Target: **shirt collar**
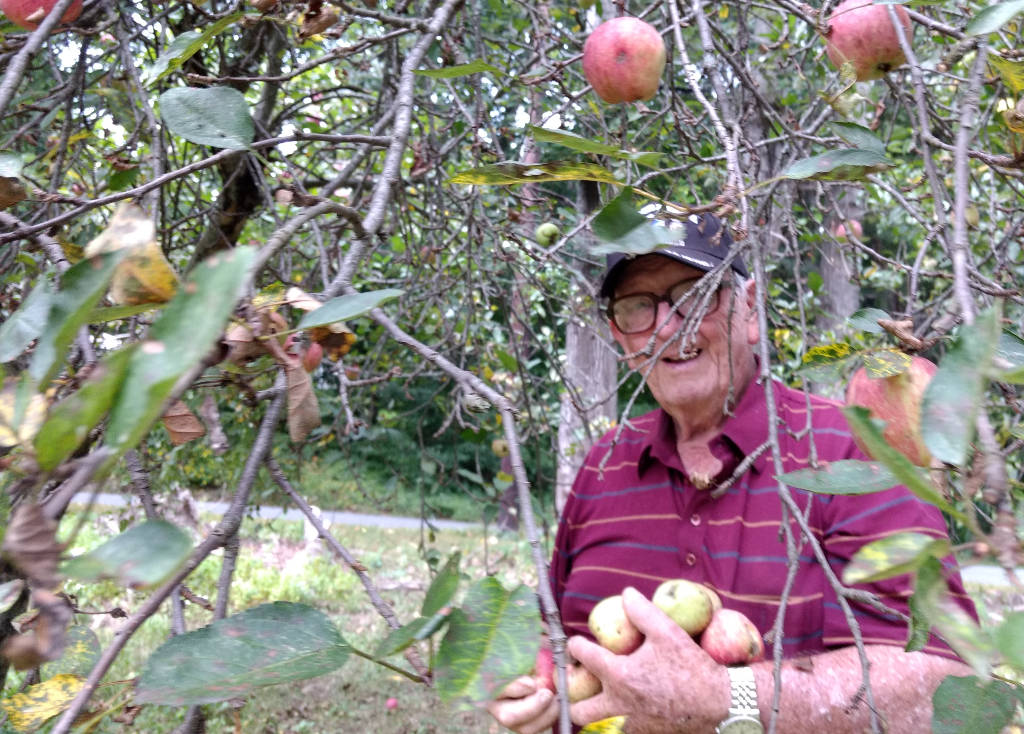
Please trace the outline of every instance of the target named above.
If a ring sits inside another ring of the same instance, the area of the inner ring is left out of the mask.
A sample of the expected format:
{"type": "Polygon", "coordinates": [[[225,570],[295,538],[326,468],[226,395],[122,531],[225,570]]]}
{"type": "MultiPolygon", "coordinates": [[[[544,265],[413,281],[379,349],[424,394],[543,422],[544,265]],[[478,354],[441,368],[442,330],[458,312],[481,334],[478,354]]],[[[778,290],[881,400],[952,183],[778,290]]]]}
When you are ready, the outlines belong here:
{"type": "MultiPolygon", "coordinates": [[[[738,448],[745,458],[762,445],[768,436],[768,417],[765,401],[765,387],[759,380],[755,379],[747,387],[732,412],[723,425],[719,436],[725,436],[738,448]]],[[[672,468],[682,472],[683,468],[677,451],[674,423],[666,411],[659,409],[656,413],[657,419],[652,431],[646,436],[638,463],[638,472],[641,476],[653,460],[672,468]]],[[[758,471],[756,464],[751,468],[758,471]]]]}

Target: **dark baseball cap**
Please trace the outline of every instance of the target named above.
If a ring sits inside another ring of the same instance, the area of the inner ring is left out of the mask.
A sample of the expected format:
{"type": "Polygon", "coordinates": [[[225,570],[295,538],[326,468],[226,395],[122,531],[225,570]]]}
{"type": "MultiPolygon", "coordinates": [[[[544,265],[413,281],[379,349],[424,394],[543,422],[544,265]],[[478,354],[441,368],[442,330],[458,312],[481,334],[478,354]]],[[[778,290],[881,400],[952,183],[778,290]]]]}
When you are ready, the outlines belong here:
{"type": "MultiPolygon", "coordinates": [[[[655,254],[664,256],[706,272],[711,271],[725,260],[732,246],[733,241],[727,229],[723,228],[720,220],[710,212],[702,215],[691,215],[684,222],[685,235],[673,245],[656,249],[644,254],[655,254]]],[[[634,253],[617,252],[606,255],[606,270],[601,283],[600,293],[601,297],[609,297],[613,294],[616,283],[629,263],[638,255],[634,253]]],[[[743,260],[737,256],[731,261],[731,268],[745,278],[749,275],[743,260]]]]}

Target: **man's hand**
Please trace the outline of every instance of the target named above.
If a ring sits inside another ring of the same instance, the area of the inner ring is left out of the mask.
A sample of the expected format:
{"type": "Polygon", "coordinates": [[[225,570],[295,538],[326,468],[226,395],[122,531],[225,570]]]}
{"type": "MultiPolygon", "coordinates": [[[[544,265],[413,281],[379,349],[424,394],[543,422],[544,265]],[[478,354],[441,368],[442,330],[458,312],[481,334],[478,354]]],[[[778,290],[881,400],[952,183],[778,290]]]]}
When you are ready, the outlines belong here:
{"type": "Polygon", "coordinates": [[[577,724],[582,725],[615,715],[626,715],[629,734],[647,734],[710,731],[726,717],[729,705],[729,682],[725,668],[710,658],[689,635],[635,589],[627,588],[622,593],[624,609],[631,622],[646,636],[642,645],[630,655],[616,655],[582,637],[573,637],[568,644],[570,654],[602,680],[603,692],[571,706],[571,718],[577,724]]]}
{"type": "Polygon", "coordinates": [[[501,725],[520,734],[536,734],[553,726],[558,719],[558,702],[553,692],[541,685],[535,676],[522,676],[506,686],[497,699],[486,704],[488,711],[501,725]]]}

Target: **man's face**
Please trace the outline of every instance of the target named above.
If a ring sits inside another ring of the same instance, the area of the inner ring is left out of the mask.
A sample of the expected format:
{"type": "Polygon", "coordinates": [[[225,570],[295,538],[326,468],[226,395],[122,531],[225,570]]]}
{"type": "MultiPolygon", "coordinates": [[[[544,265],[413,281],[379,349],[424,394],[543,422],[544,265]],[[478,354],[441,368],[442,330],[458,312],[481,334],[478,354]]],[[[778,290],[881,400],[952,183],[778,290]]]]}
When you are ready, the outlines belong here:
{"type": "MultiPolygon", "coordinates": [[[[629,358],[629,365],[647,377],[647,383],[659,404],[678,421],[686,416],[704,416],[720,413],[729,394],[730,380],[735,382],[735,399],[752,377],[755,366],[752,349],[759,336],[752,283],[742,292],[737,291],[730,280],[723,282],[716,309],[706,314],[696,332],[680,349],[680,335],[685,319],[677,313],[669,314],[669,303],[658,302],[655,324],[641,333],[625,334],[611,323],[613,336],[627,355],[645,351],[653,339],[653,350],[629,358]],[[651,355],[659,355],[651,367],[651,355]]],[[[703,272],[661,255],[652,254],[639,257],[628,266],[616,285],[615,298],[643,292],[664,295],[680,282],[701,277],[703,272]]],[[[695,299],[688,299],[680,309],[694,309],[695,299]]]]}

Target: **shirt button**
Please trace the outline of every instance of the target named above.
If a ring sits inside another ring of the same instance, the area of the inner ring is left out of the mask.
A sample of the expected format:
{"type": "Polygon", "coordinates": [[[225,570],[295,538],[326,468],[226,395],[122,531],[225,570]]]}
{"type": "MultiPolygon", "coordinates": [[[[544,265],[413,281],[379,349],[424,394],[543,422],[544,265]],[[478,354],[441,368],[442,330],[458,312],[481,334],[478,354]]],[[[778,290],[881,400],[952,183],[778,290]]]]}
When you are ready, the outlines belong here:
{"type": "Polygon", "coordinates": [[[687,565],[691,566],[695,565],[697,560],[696,556],[692,553],[688,553],[685,558],[687,565]]]}
{"type": "Polygon", "coordinates": [[[701,522],[701,516],[697,513],[695,513],[691,516],[690,521],[693,526],[699,526],[701,522]]]}

